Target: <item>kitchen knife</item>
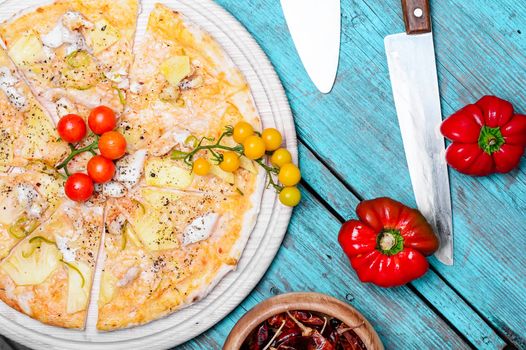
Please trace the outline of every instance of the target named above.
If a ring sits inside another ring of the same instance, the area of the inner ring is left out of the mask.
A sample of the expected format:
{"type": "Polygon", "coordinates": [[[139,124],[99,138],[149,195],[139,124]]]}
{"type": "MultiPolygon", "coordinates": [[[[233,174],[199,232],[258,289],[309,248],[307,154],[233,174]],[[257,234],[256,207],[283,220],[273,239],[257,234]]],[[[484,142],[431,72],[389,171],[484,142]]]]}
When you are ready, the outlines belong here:
{"type": "Polygon", "coordinates": [[[439,130],[442,119],[437,75],[429,4],[428,0],[402,0],[402,4],[406,33],[390,35],[385,38],[385,45],[394,99],[415,198],[419,209],[431,224],[440,239],[440,248],[435,254],[439,261],[447,265],[453,265],[453,243],[452,220],[450,191],[447,165],[445,161],[445,151],[444,140],[439,130]]]}
{"type": "Polygon", "coordinates": [[[329,93],[332,89],[336,76],[339,60],[340,38],[341,23],[340,0],[281,0],[281,4],[287,23],[290,32],[301,60],[309,76],[318,89],[323,93],[329,93]]]}

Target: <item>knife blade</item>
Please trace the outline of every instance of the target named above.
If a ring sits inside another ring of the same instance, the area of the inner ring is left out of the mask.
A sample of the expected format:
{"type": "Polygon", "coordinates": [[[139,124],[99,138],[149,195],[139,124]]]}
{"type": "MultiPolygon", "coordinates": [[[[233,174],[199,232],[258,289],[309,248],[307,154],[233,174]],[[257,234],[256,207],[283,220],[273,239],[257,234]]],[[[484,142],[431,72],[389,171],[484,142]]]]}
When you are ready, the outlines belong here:
{"type": "Polygon", "coordinates": [[[428,0],[402,0],[402,4],[406,33],[390,35],[385,38],[385,46],[394,99],[415,198],[419,209],[439,235],[440,241],[440,248],[435,254],[438,260],[447,265],[453,265],[453,237],[451,203],[448,170],[445,160],[445,144],[439,130],[442,119],[437,73],[429,4],[428,0]]]}
{"type": "Polygon", "coordinates": [[[341,18],[340,0],[281,0],[281,4],[288,27],[300,58],[309,76],[318,89],[323,93],[328,93],[331,91],[335,81],[339,61],[341,18]]]}

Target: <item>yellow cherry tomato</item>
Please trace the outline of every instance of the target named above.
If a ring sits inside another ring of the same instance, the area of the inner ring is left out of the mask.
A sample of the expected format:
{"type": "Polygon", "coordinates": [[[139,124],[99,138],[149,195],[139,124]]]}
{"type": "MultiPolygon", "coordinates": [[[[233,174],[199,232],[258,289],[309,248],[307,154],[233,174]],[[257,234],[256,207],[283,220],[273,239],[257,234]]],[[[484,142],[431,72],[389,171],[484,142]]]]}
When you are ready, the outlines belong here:
{"type": "Polygon", "coordinates": [[[290,207],[294,207],[298,205],[301,199],[301,193],[297,187],[286,187],[280,192],[279,197],[281,203],[285,205],[290,207]]]}
{"type": "Polygon", "coordinates": [[[301,178],[301,173],[298,167],[295,165],[291,163],[286,163],[288,164],[283,165],[280,170],[278,175],[278,179],[281,183],[282,184],[287,187],[294,186],[300,182],[301,178]]]}
{"type": "Polygon", "coordinates": [[[219,165],[220,168],[226,172],[235,172],[240,166],[240,159],[237,153],[230,151],[223,153],[223,160],[219,165]]]}
{"type": "Polygon", "coordinates": [[[278,148],[273,154],[270,159],[272,164],[273,165],[280,168],[284,165],[292,162],[292,157],[290,153],[287,149],[283,148],[278,148]]]}
{"type": "Polygon", "coordinates": [[[209,174],[211,167],[211,165],[207,159],[203,158],[199,158],[195,160],[193,165],[193,169],[192,169],[195,174],[201,176],[205,176],[209,174]]]}
{"type": "Polygon", "coordinates": [[[257,160],[265,155],[265,144],[262,138],[256,135],[252,135],[247,138],[243,143],[244,153],[246,157],[252,160],[257,160]]]}
{"type": "Polygon", "coordinates": [[[233,137],[234,139],[237,143],[242,144],[248,137],[253,135],[254,134],[254,130],[252,126],[249,123],[241,121],[243,122],[238,122],[235,126],[233,132],[233,137]]]}
{"type": "Polygon", "coordinates": [[[281,145],[283,140],[281,133],[276,129],[274,128],[269,128],[262,131],[262,138],[265,143],[266,150],[269,151],[274,151],[278,149],[281,145]]]}

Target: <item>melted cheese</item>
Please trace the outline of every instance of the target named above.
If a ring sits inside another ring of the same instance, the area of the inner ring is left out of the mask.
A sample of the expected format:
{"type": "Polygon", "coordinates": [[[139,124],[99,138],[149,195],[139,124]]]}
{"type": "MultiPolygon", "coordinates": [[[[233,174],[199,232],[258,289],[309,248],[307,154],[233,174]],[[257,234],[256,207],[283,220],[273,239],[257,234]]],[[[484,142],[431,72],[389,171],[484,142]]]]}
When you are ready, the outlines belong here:
{"type": "Polygon", "coordinates": [[[195,219],[186,227],[184,232],[182,241],[184,246],[198,242],[209,238],[214,231],[217,225],[219,218],[219,214],[215,213],[209,213],[195,219]]]}

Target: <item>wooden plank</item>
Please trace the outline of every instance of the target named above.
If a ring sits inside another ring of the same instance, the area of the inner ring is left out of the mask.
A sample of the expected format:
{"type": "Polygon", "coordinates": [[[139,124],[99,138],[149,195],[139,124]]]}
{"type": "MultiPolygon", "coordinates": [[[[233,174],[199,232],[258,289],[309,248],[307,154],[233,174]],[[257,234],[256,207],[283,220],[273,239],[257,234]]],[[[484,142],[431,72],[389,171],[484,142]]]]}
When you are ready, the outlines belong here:
{"type": "Polygon", "coordinates": [[[470,348],[454,331],[408,288],[404,287],[387,290],[359,282],[354,273],[350,271],[347,259],[339,247],[336,239],[340,224],[339,220],[333,216],[309,193],[302,189],[304,197],[302,204],[296,211],[283,244],[276,258],[264,278],[258,285],[249,298],[226,319],[204,335],[197,337],[193,343],[182,345],[181,349],[219,348],[237,319],[258,302],[275,294],[293,291],[316,291],[328,294],[349,302],[364,314],[374,326],[388,349],[395,348],[405,349],[410,348],[436,349],[440,348],[465,349],[470,348]]]}
{"type": "MultiPolygon", "coordinates": [[[[500,349],[506,345],[505,341],[497,335],[485,321],[453,290],[431,269],[424,277],[412,283],[413,287],[430,303],[460,332],[478,349],[500,349]]],[[[338,215],[345,219],[355,218],[355,208],[359,201],[324,165],[320,163],[312,152],[300,143],[299,152],[303,178],[321,198],[336,211],[338,215]]]]}
{"type": "MultiPolygon", "coordinates": [[[[284,83],[295,115],[299,136],[349,185],[366,198],[388,195],[411,205],[415,205],[393,102],[383,46],[384,35],[403,31],[401,9],[391,2],[358,0],[343,5],[343,26],[341,64],[336,86],[330,95],[320,95],[308,79],[296,54],[278,3],[268,0],[252,3],[221,0],[222,4],[243,22],[269,55],[284,83]]],[[[456,264],[451,268],[432,261],[439,274],[502,333],[517,346],[526,348],[526,324],[523,317],[526,312],[526,300],[523,296],[526,285],[525,275],[526,257],[522,251],[526,241],[522,226],[526,219],[526,174],[523,161],[522,168],[509,174],[480,178],[470,178],[451,171],[451,179],[454,217],[456,264]],[[484,298],[480,297],[480,290],[484,290],[484,298]]],[[[468,102],[473,102],[484,93],[494,93],[513,100],[519,110],[526,111],[526,102],[523,85],[526,69],[524,34],[518,34],[526,19],[526,3],[508,0],[471,2],[450,0],[432,2],[439,74],[444,114],[449,114],[468,102]]]]}

